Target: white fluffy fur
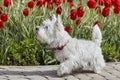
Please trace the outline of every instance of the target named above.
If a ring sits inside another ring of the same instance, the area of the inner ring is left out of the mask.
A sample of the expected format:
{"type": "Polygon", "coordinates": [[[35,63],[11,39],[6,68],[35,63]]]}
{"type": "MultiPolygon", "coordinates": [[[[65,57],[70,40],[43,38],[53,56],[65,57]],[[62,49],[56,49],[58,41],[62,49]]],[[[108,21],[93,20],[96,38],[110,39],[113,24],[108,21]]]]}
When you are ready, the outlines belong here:
{"type": "Polygon", "coordinates": [[[64,45],[67,44],[64,48],[63,50],[55,50],[55,56],[58,61],[60,61],[61,65],[60,63],[57,73],[60,77],[61,76],[65,74],[69,74],[73,71],[80,69],[82,69],[88,67],[92,69],[96,73],[100,73],[100,72],[103,68],[105,65],[105,61],[104,61],[100,45],[102,40],[102,37],[101,32],[97,24],[93,28],[92,41],[85,40],[81,39],[72,38],[64,29],[64,27],[61,19],[59,15],[57,19],[55,15],[53,15],[51,19],[46,19],[41,26],[37,26],[37,37],[42,43],[46,43],[50,45],[53,48],[59,47],[64,45]]]}

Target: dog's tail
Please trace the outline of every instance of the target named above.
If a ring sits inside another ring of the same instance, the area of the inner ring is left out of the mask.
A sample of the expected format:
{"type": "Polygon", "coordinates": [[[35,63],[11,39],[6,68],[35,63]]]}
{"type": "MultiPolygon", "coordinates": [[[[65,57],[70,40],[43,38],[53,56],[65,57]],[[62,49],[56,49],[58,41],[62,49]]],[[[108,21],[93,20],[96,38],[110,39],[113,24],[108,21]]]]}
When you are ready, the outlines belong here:
{"type": "Polygon", "coordinates": [[[99,26],[96,24],[93,28],[92,36],[92,40],[99,46],[101,45],[102,40],[102,36],[99,26]]]}

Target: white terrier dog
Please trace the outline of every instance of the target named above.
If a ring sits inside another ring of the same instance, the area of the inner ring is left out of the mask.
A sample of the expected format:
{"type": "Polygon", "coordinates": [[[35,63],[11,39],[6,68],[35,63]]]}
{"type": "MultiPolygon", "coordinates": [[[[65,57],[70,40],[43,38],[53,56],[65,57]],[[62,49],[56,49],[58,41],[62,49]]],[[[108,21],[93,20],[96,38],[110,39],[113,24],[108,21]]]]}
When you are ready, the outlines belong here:
{"type": "Polygon", "coordinates": [[[41,26],[37,26],[36,30],[37,34],[37,38],[43,43],[47,43],[49,45],[53,48],[55,52],[55,56],[58,61],[60,61],[61,64],[60,64],[57,72],[58,76],[61,76],[65,74],[69,74],[73,71],[80,69],[82,69],[88,67],[92,69],[96,73],[100,73],[103,68],[105,65],[105,61],[104,61],[100,45],[102,40],[102,37],[101,32],[97,24],[93,28],[92,41],[85,40],[81,39],[72,38],[64,29],[64,27],[62,23],[61,16],[60,18],[59,14],[57,19],[55,15],[53,15],[53,16],[47,19],[43,22],[41,26]]]}

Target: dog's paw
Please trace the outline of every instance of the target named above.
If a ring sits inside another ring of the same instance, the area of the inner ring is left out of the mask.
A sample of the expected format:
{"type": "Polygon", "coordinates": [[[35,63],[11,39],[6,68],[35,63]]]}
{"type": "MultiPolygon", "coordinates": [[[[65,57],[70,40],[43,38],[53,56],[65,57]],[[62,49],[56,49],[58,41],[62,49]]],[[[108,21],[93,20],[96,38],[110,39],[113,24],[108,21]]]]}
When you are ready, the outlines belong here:
{"type": "Polygon", "coordinates": [[[59,76],[63,76],[65,74],[64,70],[65,71],[63,66],[60,66],[57,72],[58,77],[59,76]]]}
{"type": "Polygon", "coordinates": [[[63,75],[59,69],[57,72],[57,74],[58,76],[62,76],[63,75]]]}
{"type": "Polygon", "coordinates": [[[57,75],[60,76],[64,76],[65,75],[70,74],[69,68],[67,67],[63,64],[62,63],[59,67],[58,72],[57,70],[57,75]]]}
{"type": "Polygon", "coordinates": [[[94,68],[94,72],[98,74],[101,73],[101,69],[99,67],[95,69],[94,68]]]}
{"type": "Polygon", "coordinates": [[[101,72],[102,71],[98,70],[93,71],[98,74],[101,73],[101,72]]]}

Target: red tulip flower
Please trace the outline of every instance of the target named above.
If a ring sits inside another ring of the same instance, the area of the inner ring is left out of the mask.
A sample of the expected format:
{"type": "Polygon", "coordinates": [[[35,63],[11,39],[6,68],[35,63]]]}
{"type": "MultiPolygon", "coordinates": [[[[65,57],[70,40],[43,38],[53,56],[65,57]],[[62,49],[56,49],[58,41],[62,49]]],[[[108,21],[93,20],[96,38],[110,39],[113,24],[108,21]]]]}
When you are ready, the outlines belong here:
{"type": "Polygon", "coordinates": [[[35,3],[33,2],[35,1],[29,1],[28,3],[28,7],[31,8],[33,8],[35,3]]]}
{"type": "Polygon", "coordinates": [[[47,1],[47,8],[52,9],[53,9],[53,1],[49,1],[48,3],[47,1]]]}
{"type": "Polygon", "coordinates": [[[75,20],[77,17],[77,10],[76,9],[72,9],[70,14],[70,18],[73,20],[75,20]]]}
{"type": "Polygon", "coordinates": [[[54,0],[54,1],[57,6],[61,4],[61,0],[54,0]]]}
{"type": "Polygon", "coordinates": [[[0,28],[3,28],[4,24],[4,22],[2,21],[0,21],[0,28]]]}
{"type": "Polygon", "coordinates": [[[8,14],[3,13],[1,16],[1,20],[4,22],[6,22],[8,19],[8,14]]]}
{"type": "Polygon", "coordinates": [[[66,0],[69,2],[73,2],[73,0],[66,0]]]}
{"type": "Polygon", "coordinates": [[[70,17],[73,21],[74,20],[77,18],[77,15],[75,14],[71,14],[70,17]]]}
{"type": "Polygon", "coordinates": [[[43,4],[47,3],[46,2],[46,0],[42,0],[43,4]]]}
{"type": "Polygon", "coordinates": [[[65,32],[66,30],[69,34],[71,30],[71,27],[70,26],[66,26],[65,28],[65,32]]]}
{"type": "Polygon", "coordinates": [[[24,16],[28,16],[29,14],[29,9],[27,8],[26,7],[23,11],[24,16]]]}
{"type": "Polygon", "coordinates": [[[56,11],[57,14],[61,14],[62,13],[62,9],[61,6],[59,6],[56,11]]]}
{"type": "Polygon", "coordinates": [[[113,5],[114,3],[114,2],[118,1],[116,0],[111,0],[112,2],[113,5]]]}
{"type": "Polygon", "coordinates": [[[78,17],[83,17],[84,15],[84,11],[83,7],[79,7],[77,10],[77,13],[78,17]]]}
{"type": "Polygon", "coordinates": [[[115,14],[119,14],[120,12],[120,7],[116,7],[118,6],[114,7],[114,12],[115,14]]]}
{"type": "Polygon", "coordinates": [[[76,25],[79,25],[81,22],[81,20],[79,19],[77,20],[76,21],[76,25]]]}
{"type": "Polygon", "coordinates": [[[112,0],[113,2],[114,7],[115,6],[119,6],[120,8],[120,0],[112,0]]]}
{"type": "Polygon", "coordinates": [[[110,0],[105,0],[105,7],[111,7],[112,5],[112,1],[110,0]]]}
{"type": "Polygon", "coordinates": [[[99,5],[104,5],[105,4],[105,0],[99,0],[98,4],[99,2],[99,5]]]}
{"type": "Polygon", "coordinates": [[[45,3],[44,0],[37,0],[37,6],[41,7],[41,6],[45,3]]]}
{"type": "Polygon", "coordinates": [[[100,25],[100,21],[97,21],[93,24],[96,25],[96,23],[99,27],[100,29],[101,23],[100,25]]]}
{"type": "Polygon", "coordinates": [[[89,8],[95,8],[96,6],[96,1],[94,0],[89,0],[87,4],[89,8]]]}
{"type": "Polygon", "coordinates": [[[7,7],[12,4],[12,0],[4,0],[4,6],[7,7]]]}
{"type": "Polygon", "coordinates": [[[102,11],[102,15],[105,17],[109,16],[110,10],[110,8],[109,7],[105,7],[102,11]]]}
{"type": "Polygon", "coordinates": [[[74,5],[74,2],[69,2],[70,7],[71,9],[74,5]]]}

